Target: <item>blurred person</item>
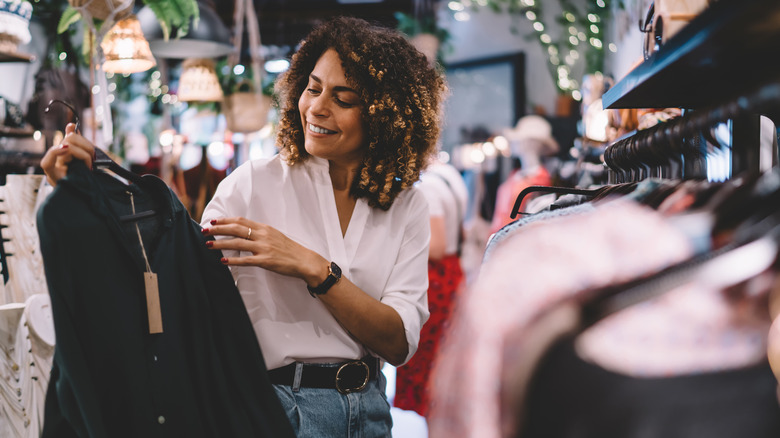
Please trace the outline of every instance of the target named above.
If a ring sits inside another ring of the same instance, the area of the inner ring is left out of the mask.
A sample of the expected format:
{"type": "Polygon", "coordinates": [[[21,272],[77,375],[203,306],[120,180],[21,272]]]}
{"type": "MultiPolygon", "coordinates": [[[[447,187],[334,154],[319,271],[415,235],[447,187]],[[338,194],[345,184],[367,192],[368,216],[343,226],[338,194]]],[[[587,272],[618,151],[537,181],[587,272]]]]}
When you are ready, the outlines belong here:
{"type": "Polygon", "coordinates": [[[416,412],[423,417],[427,415],[428,407],[428,382],[430,372],[441,338],[446,332],[450,315],[459,290],[464,282],[464,274],[461,264],[460,254],[463,236],[463,219],[465,215],[468,201],[468,189],[459,171],[451,165],[435,159],[422,174],[417,187],[425,196],[429,206],[431,234],[428,262],[428,275],[429,279],[428,296],[429,319],[422,329],[417,353],[408,363],[396,370],[396,387],[394,405],[399,408],[416,412]]]}

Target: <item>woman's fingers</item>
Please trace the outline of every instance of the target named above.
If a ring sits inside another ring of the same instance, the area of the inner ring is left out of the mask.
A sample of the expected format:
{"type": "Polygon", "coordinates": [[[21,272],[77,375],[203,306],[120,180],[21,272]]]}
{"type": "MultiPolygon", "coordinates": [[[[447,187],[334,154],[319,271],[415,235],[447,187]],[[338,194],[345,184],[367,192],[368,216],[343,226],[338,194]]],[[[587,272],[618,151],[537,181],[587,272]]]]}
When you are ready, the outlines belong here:
{"type": "Polygon", "coordinates": [[[263,226],[260,224],[241,217],[237,217],[235,218],[223,218],[216,220],[212,220],[209,227],[204,229],[204,233],[215,235],[222,235],[231,236],[248,240],[253,240],[253,233],[256,238],[259,231],[260,232],[263,226]]]}
{"type": "Polygon", "coordinates": [[[246,240],[250,240],[252,234],[254,233],[257,238],[257,230],[254,230],[247,225],[233,224],[227,224],[225,225],[212,225],[209,227],[203,229],[203,233],[206,234],[216,236],[230,236],[246,240]]]}
{"type": "Polygon", "coordinates": [[[69,164],[74,158],[85,162],[91,168],[94,150],[94,146],[86,138],[75,132],[75,124],[70,123],[66,127],[66,134],[62,142],[59,146],[54,146],[47,151],[41,161],[41,167],[46,175],[48,181],[52,186],[56,186],[57,182],[67,174],[69,164]]]}
{"type": "Polygon", "coordinates": [[[236,257],[223,258],[221,262],[228,265],[245,266],[258,266],[275,272],[284,275],[300,277],[300,258],[307,250],[274,228],[267,225],[251,221],[244,218],[221,218],[210,222],[210,226],[202,230],[203,234],[217,236],[229,236],[229,238],[223,238],[212,241],[207,241],[206,245],[211,249],[237,251],[244,254],[236,257]]]}
{"type": "Polygon", "coordinates": [[[207,247],[217,250],[231,250],[249,252],[254,252],[256,249],[256,245],[253,245],[253,242],[249,240],[241,238],[234,238],[230,239],[217,239],[212,241],[210,240],[206,242],[207,247]]]}

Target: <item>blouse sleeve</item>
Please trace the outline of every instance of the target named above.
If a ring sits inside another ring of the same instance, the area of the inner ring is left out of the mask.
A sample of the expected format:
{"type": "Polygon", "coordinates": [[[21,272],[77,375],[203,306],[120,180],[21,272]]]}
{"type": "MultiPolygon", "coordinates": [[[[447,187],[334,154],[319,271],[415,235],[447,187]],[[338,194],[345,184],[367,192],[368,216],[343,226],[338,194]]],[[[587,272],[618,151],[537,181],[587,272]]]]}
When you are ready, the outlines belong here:
{"type": "Polygon", "coordinates": [[[384,292],[380,301],[394,308],[398,313],[403,321],[408,347],[408,353],[404,363],[411,359],[418,347],[421,329],[429,316],[427,297],[428,281],[428,251],[430,236],[430,226],[427,202],[420,192],[415,189],[410,189],[406,195],[410,197],[408,207],[394,213],[408,218],[399,252],[384,292]]]}

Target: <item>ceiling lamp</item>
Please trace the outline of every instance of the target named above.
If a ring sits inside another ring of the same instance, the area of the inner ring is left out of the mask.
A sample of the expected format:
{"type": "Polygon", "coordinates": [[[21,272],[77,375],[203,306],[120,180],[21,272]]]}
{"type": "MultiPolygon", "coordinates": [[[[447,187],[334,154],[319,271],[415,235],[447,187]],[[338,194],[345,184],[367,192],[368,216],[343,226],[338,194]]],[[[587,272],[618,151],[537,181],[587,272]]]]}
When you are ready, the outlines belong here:
{"type": "Polygon", "coordinates": [[[112,27],[101,44],[105,58],[103,65],[103,71],[121,74],[137,73],[145,71],[155,66],[156,62],[150,50],[149,44],[143,35],[140,24],[135,15],[131,15],[121,20],[112,27]]]}
{"type": "Polygon", "coordinates": [[[144,35],[149,42],[152,53],[156,56],[162,58],[184,59],[193,57],[206,58],[215,58],[227,55],[234,49],[231,39],[231,32],[215,11],[208,0],[198,0],[199,16],[197,27],[191,22],[189,32],[180,38],[170,38],[166,40],[162,29],[153,11],[147,6],[140,9],[137,15],[144,35]]]}
{"type": "Polygon", "coordinates": [[[218,79],[216,74],[215,63],[212,59],[200,58],[193,58],[185,60],[182,64],[182,72],[179,81],[179,85],[177,94],[179,101],[188,102],[215,102],[223,100],[223,93],[218,79]]]}

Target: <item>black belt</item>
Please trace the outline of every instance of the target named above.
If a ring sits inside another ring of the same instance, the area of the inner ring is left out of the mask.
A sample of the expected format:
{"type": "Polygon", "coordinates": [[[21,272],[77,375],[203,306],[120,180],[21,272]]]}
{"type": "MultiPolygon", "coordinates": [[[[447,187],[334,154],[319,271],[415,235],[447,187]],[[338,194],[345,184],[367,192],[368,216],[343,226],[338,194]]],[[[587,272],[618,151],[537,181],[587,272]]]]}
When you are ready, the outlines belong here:
{"type": "MultiPolygon", "coordinates": [[[[325,364],[303,363],[300,378],[299,387],[314,388],[336,389],[343,394],[360,391],[365,388],[368,382],[377,377],[379,368],[379,359],[371,356],[367,356],[360,360],[350,361],[338,364],[325,364]]],[[[268,371],[271,383],[289,386],[294,386],[297,362],[268,371]]]]}

